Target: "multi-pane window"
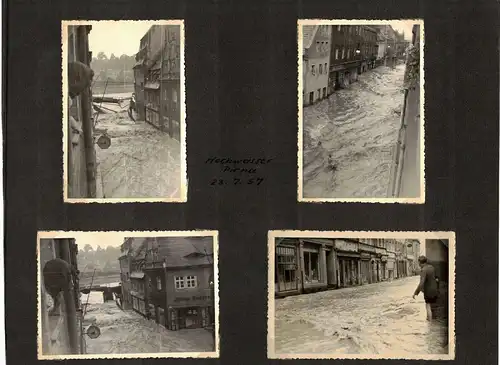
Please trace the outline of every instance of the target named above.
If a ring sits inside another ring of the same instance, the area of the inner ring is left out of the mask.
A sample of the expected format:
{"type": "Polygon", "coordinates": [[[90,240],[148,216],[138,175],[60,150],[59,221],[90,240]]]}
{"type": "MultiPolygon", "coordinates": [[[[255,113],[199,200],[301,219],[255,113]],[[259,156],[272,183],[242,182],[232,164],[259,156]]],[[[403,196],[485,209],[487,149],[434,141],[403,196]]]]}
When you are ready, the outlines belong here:
{"type": "Polygon", "coordinates": [[[197,286],[197,277],[193,275],[190,275],[186,276],[175,276],[174,279],[175,288],[178,289],[192,288],[196,288],[197,286]]]}
{"type": "Polygon", "coordinates": [[[175,288],[178,289],[183,289],[185,288],[184,277],[174,277],[175,288]]]}
{"type": "Polygon", "coordinates": [[[186,276],[185,280],[187,289],[188,288],[195,288],[197,285],[196,281],[196,277],[194,276],[186,276]]]}

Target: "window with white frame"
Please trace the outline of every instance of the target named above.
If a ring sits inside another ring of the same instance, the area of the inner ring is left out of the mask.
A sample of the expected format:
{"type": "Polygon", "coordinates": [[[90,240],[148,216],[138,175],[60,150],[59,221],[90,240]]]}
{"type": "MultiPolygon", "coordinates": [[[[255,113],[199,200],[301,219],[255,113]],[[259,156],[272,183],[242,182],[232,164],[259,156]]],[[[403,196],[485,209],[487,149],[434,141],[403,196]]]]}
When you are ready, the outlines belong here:
{"type": "Polygon", "coordinates": [[[175,290],[176,289],[197,288],[197,277],[193,275],[189,275],[187,276],[178,276],[174,277],[175,290]]]}

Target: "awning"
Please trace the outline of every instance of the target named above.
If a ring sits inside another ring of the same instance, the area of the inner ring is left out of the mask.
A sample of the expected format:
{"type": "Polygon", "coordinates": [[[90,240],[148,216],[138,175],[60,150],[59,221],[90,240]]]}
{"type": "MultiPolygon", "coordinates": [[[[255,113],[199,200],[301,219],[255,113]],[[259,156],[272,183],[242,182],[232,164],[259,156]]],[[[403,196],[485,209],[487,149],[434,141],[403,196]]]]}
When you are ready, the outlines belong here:
{"type": "Polygon", "coordinates": [[[160,83],[158,82],[147,82],[144,87],[145,89],[149,89],[158,90],[160,87],[160,83]]]}

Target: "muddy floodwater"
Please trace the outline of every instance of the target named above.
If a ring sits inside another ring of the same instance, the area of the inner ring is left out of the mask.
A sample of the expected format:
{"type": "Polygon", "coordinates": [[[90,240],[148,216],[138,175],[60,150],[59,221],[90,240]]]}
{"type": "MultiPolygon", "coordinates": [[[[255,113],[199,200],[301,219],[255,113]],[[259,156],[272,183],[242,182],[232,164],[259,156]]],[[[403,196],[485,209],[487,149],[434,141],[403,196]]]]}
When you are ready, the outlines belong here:
{"type": "Polygon", "coordinates": [[[148,320],[132,310],[120,310],[114,302],[100,302],[91,298],[87,310],[85,321],[85,326],[92,323],[100,328],[101,334],[98,338],[94,339],[87,337],[85,339],[88,354],[112,354],[145,353],[184,352],[211,352],[215,349],[211,333],[203,329],[187,329],[175,331],[169,331],[152,320],[148,320]]]}
{"type": "Polygon", "coordinates": [[[418,275],[407,278],[355,287],[289,297],[275,300],[275,353],[280,354],[353,354],[378,355],[396,353],[403,355],[448,354],[448,294],[445,282],[440,284],[440,301],[433,307],[435,319],[430,322],[426,320],[425,304],[422,293],[415,300],[411,298],[419,280],[418,275]]]}
{"type": "Polygon", "coordinates": [[[345,89],[338,90],[327,99],[303,109],[303,197],[308,198],[382,198],[387,197],[390,181],[391,166],[401,121],[401,113],[404,99],[403,84],[405,65],[401,64],[393,68],[382,66],[359,75],[359,80],[345,89]],[[330,153],[336,168],[333,172],[328,166],[328,157],[330,153]]]}

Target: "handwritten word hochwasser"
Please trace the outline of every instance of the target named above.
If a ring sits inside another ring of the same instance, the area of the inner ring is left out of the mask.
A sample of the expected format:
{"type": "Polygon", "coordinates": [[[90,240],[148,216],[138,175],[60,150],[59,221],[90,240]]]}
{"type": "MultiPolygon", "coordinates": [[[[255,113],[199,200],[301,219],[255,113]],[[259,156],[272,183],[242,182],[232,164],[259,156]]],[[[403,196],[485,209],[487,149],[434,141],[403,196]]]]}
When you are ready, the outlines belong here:
{"type": "Polygon", "coordinates": [[[222,158],[210,157],[212,158],[208,158],[205,162],[207,164],[223,164],[221,165],[230,164],[247,164],[264,165],[269,163],[274,159],[258,158],[240,159],[222,158]]]}

